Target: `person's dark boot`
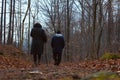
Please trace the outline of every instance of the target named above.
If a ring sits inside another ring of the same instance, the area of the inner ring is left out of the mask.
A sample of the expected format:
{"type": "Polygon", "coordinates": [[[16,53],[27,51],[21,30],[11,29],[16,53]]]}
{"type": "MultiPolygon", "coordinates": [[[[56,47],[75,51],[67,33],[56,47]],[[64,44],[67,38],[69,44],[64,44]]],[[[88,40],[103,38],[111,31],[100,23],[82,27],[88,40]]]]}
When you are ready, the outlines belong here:
{"type": "Polygon", "coordinates": [[[58,67],[60,63],[58,62],[56,64],[58,67]]]}
{"type": "Polygon", "coordinates": [[[54,65],[57,65],[57,61],[56,62],[55,60],[54,65]]]}
{"type": "Polygon", "coordinates": [[[38,65],[37,60],[35,63],[34,61],[34,66],[37,67],[38,65]]]}
{"type": "Polygon", "coordinates": [[[54,65],[59,66],[59,62],[57,61],[55,61],[54,65]]]}
{"type": "Polygon", "coordinates": [[[38,65],[40,65],[40,60],[38,60],[38,65]]]}

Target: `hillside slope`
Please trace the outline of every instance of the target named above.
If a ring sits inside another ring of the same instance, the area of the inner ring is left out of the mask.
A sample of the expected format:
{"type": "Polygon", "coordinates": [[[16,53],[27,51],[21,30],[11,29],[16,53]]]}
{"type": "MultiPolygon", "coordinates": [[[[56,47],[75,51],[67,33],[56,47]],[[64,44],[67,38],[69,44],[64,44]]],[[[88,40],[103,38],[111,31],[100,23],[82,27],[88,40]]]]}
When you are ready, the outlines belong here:
{"type": "Polygon", "coordinates": [[[28,68],[32,66],[32,64],[30,60],[27,59],[30,58],[30,56],[26,55],[19,49],[11,45],[0,45],[0,69],[13,68],[28,68]]]}
{"type": "MultiPolygon", "coordinates": [[[[33,64],[32,59],[30,55],[25,55],[22,51],[17,48],[10,45],[0,45],[0,80],[80,80],[90,74],[101,71],[108,71],[115,72],[119,73],[120,71],[120,59],[114,60],[90,60],[82,61],[75,63],[77,62],[63,62],[58,66],[53,65],[53,63],[52,62],[48,64],[42,64],[36,67],[33,64]]],[[[116,80],[120,80],[118,79],[113,79],[116,80]]],[[[91,79],[89,80],[93,80],[95,79],[91,79]]],[[[87,80],[86,78],[85,80],[87,80]]]]}

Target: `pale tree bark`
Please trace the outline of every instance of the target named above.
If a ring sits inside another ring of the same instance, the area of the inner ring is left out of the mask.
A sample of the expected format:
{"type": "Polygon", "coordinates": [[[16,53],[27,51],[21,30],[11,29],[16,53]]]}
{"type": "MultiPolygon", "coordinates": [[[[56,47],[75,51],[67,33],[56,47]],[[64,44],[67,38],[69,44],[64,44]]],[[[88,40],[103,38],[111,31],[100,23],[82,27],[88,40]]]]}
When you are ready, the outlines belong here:
{"type": "Polygon", "coordinates": [[[13,0],[13,7],[12,11],[13,9],[12,20],[12,31],[11,36],[12,34],[11,39],[11,43],[13,43],[13,37],[15,36],[14,33],[15,29],[14,31],[15,24],[14,26],[15,19],[14,21],[15,17],[15,0],[13,0]]]}
{"type": "Polygon", "coordinates": [[[108,24],[107,29],[108,27],[107,32],[107,51],[110,51],[111,53],[112,49],[112,44],[113,38],[114,36],[113,35],[114,31],[113,33],[114,28],[113,23],[113,17],[112,4],[112,0],[108,0],[108,24]]]}
{"type": "MultiPolygon", "coordinates": [[[[14,21],[15,9],[15,0],[11,0],[10,11],[10,16],[9,20],[10,18],[9,23],[9,27],[8,38],[7,42],[8,44],[12,44],[13,43],[14,31],[14,21]]],[[[5,34],[4,33],[4,35],[5,35],[5,34]]]]}
{"type": "Polygon", "coordinates": [[[2,35],[3,23],[3,12],[4,4],[4,0],[2,0],[1,13],[1,18],[0,31],[0,44],[2,44],[2,35]]]}
{"type": "Polygon", "coordinates": [[[116,19],[115,25],[116,27],[115,32],[116,32],[115,35],[116,33],[115,38],[116,45],[115,49],[116,51],[120,51],[120,1],[118,0],[119,1],[115,3],[119,3],[117,5],[117,10],[116,17],[115,21],[116,19]]]}
{"type": "Polygon", "coordinates": [[[96,52],[95,49],[96,45],[95,44],[95,36],[96,38],[95,34],[96,36],[95,30],[96,32],[96,21],[97,9],[97,4],[98,6],[97,0],[92,0],[93,6],[93,17],[92,28],[93,26],[92,31],[92,54],[91,55],[92,59],[96,58],[96,56],[97,56],[95,52],[96,52]]]}
{"type": "Polygon", "coordinates": [[[6,1],[7,0],[5,0],[5,4],[4,13],[4,44],[6,44],[6,3],[7,5],[6,1]]]}
{"type": "Polygon", "coordinates": [[[66,29],[66,49],[67,59],[69,62],[70,58],[70,54],[69,50],[70,44],[70,13],[69,9],[70,11],[69,5],[70,7],[69,2],[69,0],[67,0],[67,4],[66,2],[67,6],[67,14],[66,12],[67,16],[67,19],[66,17],[67,21],[67,22],[66,26],[67,24],[66,29]]]}
{"type": "Polygon", "coordinates": [[[102,4],[103,4],[102,0],[99,0],[98,6],[99,8],[98,21],[99,29],[97,41],[96,48],[96,53],[98,59],[99,57],[99,53],[101,45],[101,40],[103,29],[103,9],[102,4]]]}
{"type": "Polygon", "coordinates": [[[19,26],[17,30],[17,33],[18,37],[17,35],[18,41],[18,47],[21,48],[20,44],[21,46],[21,41],[22,37],[21,36],[22,32],[20,31],[22,31],[21,27],[22,29],[21,24],[22,14],[21,10],[22,11],[21,7],[22,8],[21,4],[22,6],[22,1],[21,0],[17,0],[19,1],[18,6],[18,18],[17,16],[18,20],[18,26],[19,26]]]}
{"type": "Polygon", "coordinates": [[[119,18],[120,14],[120,1],[119,0],[115,3],[118,3],[117,7],[116,20],[116,40],[118,45],[117,46],[117,50],[119,50],[120,52],[120,46],[119,48],[120,44],[120,16],[119,18]]]}
{"type": "Polygon", "coordinates": [[[67,22],[66,15],[67,17],[66,11],[67,13],[66,8],[66,0],[63,0],[65,4],[65,11],[63,13],[63,19],[64,23],[63,21],[64,26],[64,30],[65,40],[65,46],[63,55],[65,55],[63,57],[64,61],[67,61],[67,55],[66,50],[67,52],[66,43],[66,39],[67,27],[67,22]]]}
{"type": "Polygon", "coordinates": [[[12,31],[11,32],[12,28],[11,30],[12,26],[11,28],[12,25],[12,12],[13,14],[12,9],[13,0],[10,0],[10,9],[9,22],[9,26],[8,35],[7,44],[11,44],[11,40],[12,34],[11,35],[12,31]]]}
{"type": "Polygon", "coordinates": [[[118,25],[118,40],[120,44],[120,17],[119,18],[118,15],[119,17],[120,15],[120,4],[118,7],[118,14],[117,18],[118,17],[117,23],[118,25]]]}
{"type": "Polygon", "coordinates": [[[28,4],[27,9],[25,13],[24,17],[22,21],[22,26],[21,37],[20,44],[20,48],[24,47],[23,46],[24,36],[24,23],[26,19],[26,17],[30,7],[30,0],[28,0],[28,4]]]}
{"type": "MultiPolygon", "coordinates": [[[[30,23],[31,16],[30,18],[31,14],[30,15],[31,11],[29,7],[29,19],[28,32],[28,53],[30,53],[30,32],[31,26],[30,28],[31,24],[30,26],[31,21],[30,23]]],[[[30,0],[30,2],[31,2],[31,1],[30,0]]]]}
{"type": "Polygon", "coordinates": [[[60,22],[61,24],[60,18],[59,7],[60,7],[59,4],[59,0],[57,0],[57,20],[58,18],[57,22],[58,26],[58,30],[61,30],[61,28],[60,25],[61,27],[60,22]]]}

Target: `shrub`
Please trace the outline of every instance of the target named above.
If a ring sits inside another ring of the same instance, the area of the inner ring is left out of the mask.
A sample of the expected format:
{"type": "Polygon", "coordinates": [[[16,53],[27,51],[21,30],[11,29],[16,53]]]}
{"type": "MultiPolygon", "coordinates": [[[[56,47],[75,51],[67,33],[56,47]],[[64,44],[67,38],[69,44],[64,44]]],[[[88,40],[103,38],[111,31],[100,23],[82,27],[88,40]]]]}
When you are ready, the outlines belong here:
{"type": "Polygon", "coordinates": [[[120,59],[120,55],[118,54],[110,53],[106,53],[102,55],[101,60],[105,60],[114,59],[120,59]]]}

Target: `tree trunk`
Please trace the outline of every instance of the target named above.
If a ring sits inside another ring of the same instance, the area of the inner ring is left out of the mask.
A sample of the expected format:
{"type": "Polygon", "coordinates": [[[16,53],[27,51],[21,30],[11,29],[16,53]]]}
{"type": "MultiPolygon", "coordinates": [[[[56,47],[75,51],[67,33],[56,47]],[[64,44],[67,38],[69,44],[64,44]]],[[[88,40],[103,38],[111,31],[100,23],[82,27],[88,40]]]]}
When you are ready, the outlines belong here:
{"type": "Polygon", "coordinates": [[[4,13],[4,44],[6,44],[6,0],[5,0],[5,4],[4,13]]]}
{"type": "MultiPolygon", "coordinates": [[[[29,9],[29,19],[28,32],[28,53],[30,53],[30,28],[31,30],[30,25],[31,27],[30,22],[30,18],[31,20],[30,15],[31,17],[30,12],[30,7],[29,9]]],[[[30,4],[31,4],[31,0],[30,0],[30,4]]]]}
{"type": "Polygon", "coordinates": [[[70,40],[70,20],[69,16],[70,18],[69,5],[69,0],[67,0],[67,24],[66,28],[67,26],[66,33],[66,48],[67,52],[66,50],[67,58],[68,62],[70,59],[69,44],[70,44],[69,38],[70,40]]]}
{"type": "Polygon", "coordinates": [[[21,35],[20,47],[22,50],[24,38],[24,23],[28,12],[30,7],[30,0],[28,0],[28,6],[26,12],[22,21],[22,35],[21,33],[22,37],[21,35]]]}
{"type": "Polygon", "coordinates": [[[97,1],[95,0],[93,0],[93,21],[92,28],[93,26],[92,33],[92,55],[91,55],[93,59],[97,57],[95,56],[97,56],[95,52],[96,52],[95,49],[96,45],[95,44],[95,39],[96,35],[95,37],[96,25],[96,17],[97,5],[97,1]]]}
{"type": "Polygon", "coordinates": [[[8,37],[7,44],[11,44],[11,36],[12,38],[11,32],[12,28],[11,30],[12,18],[12,0],[10,0],[10,9],[9,22],[9,31],[8,29],[9,33],[8,31],[8,37]]]}
{"type": "Polygon", "coordinates": [[[97,43],[96,48],[97,46],[96,50],[97,58],[99,58],[99,53],[101,45],[101,40],[103,29],[103,24],[102,26],[103,22],[102,19],[103,21],[103,11],[101,10],[103,10],[102,6],[102,2],[103,1],[99,0],[99,12],[98,19],[99,23],[98,21],[99,26],[98,27],[100,31],[98,34],[97,43]]]}
{"type": "Polygon", "coordinates": [[[113,35],[113,28],[114,30],[113,25],[113,17],[112,8],[112,4],[111,0],[108,0],[108,25],[107,29],[108,27],[107,40],[107,51],[111,52],[112,50],[112,41],[114,36],[113,35]]]}
{"type": "Polygon", "coordinates": [[[2,6],[1,11],[1,22],[0,27],[1,25],[0,30],[0,44],[2,44],[2,35],[3,23],[3,12],[4,4],[4,0],[2,0],[2,4],[1,8],[2,6]]]}
{"type": "Polygon", "coordinates": [[[12,31],[11,36],[12,34],[11,39],[11,43],[13,43],[14,31],[14,24],[15,12],[15,0],[13,0],[13,12],[12,16],[13,14],[12,19],[12,31]]]}
{"type": "Polygon", "coordinates": [[[21,17],[22,19],[21,11],[21,7],[22,3],[21,5],[21,0],[19,0],[19,15],[18,16],[19,22],[18,35],[18,47],[21,48],[21,44],[22,36],[21,38],[22,33],[21,30],[22,30],[21,27],[22,29],[21,24],[21,17]]]}

